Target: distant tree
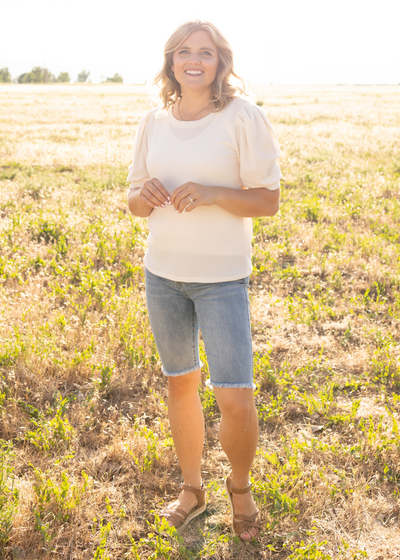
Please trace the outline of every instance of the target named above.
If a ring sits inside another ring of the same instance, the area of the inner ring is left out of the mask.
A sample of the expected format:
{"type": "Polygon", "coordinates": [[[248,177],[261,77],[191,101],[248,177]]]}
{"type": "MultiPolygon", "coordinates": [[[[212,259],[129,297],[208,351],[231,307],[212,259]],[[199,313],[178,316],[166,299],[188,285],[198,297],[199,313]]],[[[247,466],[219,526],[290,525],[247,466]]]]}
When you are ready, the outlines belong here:
{"type": "Polygon", "coordinates": [[[55,82],[56,80],[55,76],[46,68],[44,68],[43,71],[43,83],[48,83],[55,82]]]}
{"type": "Polygon", "coordinates": [[[7,82],[11,82],[11,75],[8,69],[9,68],[3,68],[1,69],[0,70],[0,82],[6,83],[7,82]]]}
{"type": "Polygon", "coordinates": [[[112,77],[107,79],[106,81],[108,82],[123,83],[123,78],[117,73],[112,77]]]}
{"type": "Polygon", "coordinates": [[[42,83],[50,81],[50,77],[48,72],[47,69],[44,69],[40,67],[34,67],[30,73],[30,79],[31,83],[42,83]]]}
{"type": "Polygon", "coordinates": [[[90,72],[84,70],[78,74],[77,82],[85,83],[88,78],[90,74],[90,72]]]}
{"type": "Polygon", "coordinates": [[[39,67],[34,67],[30,72],[21,74],[17,79],[18,83],[45,83],[54,82],[55,78],[53,74],[50,73],[48,69],[39,67]]]}
{"type": "MultiPolygon", "coordinates": [[[[43,83],[55,82],[55,76],[46,68],[44,68],[43,71],[43,83]]],[[[39,83],[38,81],[37,83],[39,83]]]]}
{"type": "Polygon", "coordinates": [[[18,75],[17,82],[20,83],[26,83],[26,79],[27,73],[24,73],[19,76],[18,75]]]}
{"type": "Polygon", "coordinates": [[[67,72],[61,72],[58,77],[56,81],[58,82],[65,83],[69,83],[71,78],[69,77],[69,73],[67,72]]]}

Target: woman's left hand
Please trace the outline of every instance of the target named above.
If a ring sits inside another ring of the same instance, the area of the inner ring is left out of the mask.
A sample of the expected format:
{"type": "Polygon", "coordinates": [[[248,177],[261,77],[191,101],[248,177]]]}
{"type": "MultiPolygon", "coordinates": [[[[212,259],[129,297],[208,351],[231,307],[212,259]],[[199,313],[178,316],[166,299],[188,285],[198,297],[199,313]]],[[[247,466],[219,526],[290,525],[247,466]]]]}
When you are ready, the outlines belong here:
{"type": "Polygon", "coordinates": [[[200,205],[207,206],[214,204],[216,197],[216,187],[211,187],[191,182],[187,182],[174,190],[171,196],[170,202],[174,205],[175,209],[180,213],[184,211],[189,212],[200,205]]]}

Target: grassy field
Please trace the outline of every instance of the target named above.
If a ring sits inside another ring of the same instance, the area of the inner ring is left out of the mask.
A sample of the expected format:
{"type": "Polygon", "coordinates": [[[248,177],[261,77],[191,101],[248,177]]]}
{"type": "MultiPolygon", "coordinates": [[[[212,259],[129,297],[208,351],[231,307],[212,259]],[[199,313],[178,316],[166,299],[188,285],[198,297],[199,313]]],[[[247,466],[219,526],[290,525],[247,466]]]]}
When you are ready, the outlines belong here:
{"type": "Polygon", "coordinates": [[[260,422],[260,444],[252,475],[264,530],[259,544],[242,544],[232,537],[227,499],[222,484],[229,467],[217,440],[219,413],[212,392],[206,388],[207,366],[200,389],[207,426],[203,473],[209,492],[208,511],[193,522],[182,536],[158,537],[155,511],[176,495],[181,479],[167,420],[167,392],[146,312],[142,261],[146,242],[146,220],[131,217],[127,211],[125,182],[136,125],[142,113],[153,105],[143,88],[131,86],[4,86],[0,87],[0,553],[1,559],[132,560],[141,558],[292,559],[400,559],[400,293],[400,87],[259,87],[254,93],[276,129],[282,148],[282,205],[277,217],[254,220],[254,272],[251,278],[252,323],[255,358],[256,399],[260,422]]]}

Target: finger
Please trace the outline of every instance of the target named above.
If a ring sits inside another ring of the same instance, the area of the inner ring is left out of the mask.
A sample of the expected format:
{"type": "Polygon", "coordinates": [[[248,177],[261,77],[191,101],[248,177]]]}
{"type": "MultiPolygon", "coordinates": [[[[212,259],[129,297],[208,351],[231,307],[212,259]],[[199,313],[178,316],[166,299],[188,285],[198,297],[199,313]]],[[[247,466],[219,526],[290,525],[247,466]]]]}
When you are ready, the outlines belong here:
{"type": "Polygon", "coordinates": [[[181,207],[181,204],[183,200],[185,203],[185,207],[188,203],[188,197],[191,197],[193,200],[193,190],[187,187],[186,188],[177,194],[174,203],[175,208],[178,209],[181,207]]]}
{"type": "Polygon", "coordinates": [[[156,178],[152,178],[154,179],[151,179],[151,183],[155,186],[163,198],[163,202],[169,201],[170,200],[170,196],[169,193],[162,183],[156,178]]]}
{"type": "Polygon", "coordinates": [[[174,205],[178,212],[182,212],[187,205],[190,201],[188,199],[186,194],[182,192],[177,195],[174,205]]]}
{"type": "Polygon", "coordinates": [[[153,198],[154,197],[157,201],[157,205],[160,206],[164,206],[170,203],[168,199],[159,189],[153,182],[149,182],[145,185],[146,187],[145,192],[149,192],[153,198]]]}
{"type": "Polygon", "coordinates": [[[188,183],[184,183],[186,184],[181,185],[175,189],[171,195],[171,197],[170,199],[172,204],[175,204],[176,197],[180,195],[188,186],[188,183]]]}
{"type": "Polygon", "coordinates": [[[165,191],[165,189],[158,180],[151,179],[145,183],[142,189],[142,192],[147,193],[146,195],[148,198],[155,197],[157,206],[165,207],[165,205],[169,204],[169,200],[166,197],[160,190],[158,186],[153,182],[157,181],[161,186],[165,191]]]}
{"type": "Polygon", "coordinates": [[[157,209],[159,207],[151,201],[144,195],[143,194],[139,196],[140,200],[153,209],[157,209]]]}
{"type": "Polygon", "coordinates": [[[200,200],[193,200],[193,202],[188,204],[185,208],[184,211],[185,212],[190,212],[197,207],[200,206],[200,200]]]}
{"type": "Polygon", "coordinates": [[[163,207],[167,204],[168,204],[169,201],[165,199],[165,198],[156,187],[152,185],[148,185],[146,189],[144,189],[144,194],[158,206],[163,207]]]}
{"type": "Polygon", "coordinates": [[[152,195],[150,191],[146,190],[148,191],[143,192],[143,190],[139,196],[139,198],[145,203],[153,208],[158,208],[160,205],[159,201],[152,195]]]}
{"type": "Polygon", "coordinates": [[[188,197],[191,195],[185,195],[187,196],[183,197],[179,204],[178,209],[178,210],[180,213],[186,210],[187,207],[191,205],[194,201],[194,200],[188,197]]]}
{"type": "Polygon", "coordinates": [[[185,207],[184,212],[190,212],[196,208],[198,206],[200,206],[200,204],[196,204],[196,202],[194,201],[192,202],[191,202],[185,207]]]}
{"type": "Polygon", "coordinates": [[[187,205],[188,201],[189,200],[186,200],[186,204],[183,203],[187,197],[184,193],[180,193],[175,199],[174,205],[176,209],[176,210],[180,211],[187,205]]]}

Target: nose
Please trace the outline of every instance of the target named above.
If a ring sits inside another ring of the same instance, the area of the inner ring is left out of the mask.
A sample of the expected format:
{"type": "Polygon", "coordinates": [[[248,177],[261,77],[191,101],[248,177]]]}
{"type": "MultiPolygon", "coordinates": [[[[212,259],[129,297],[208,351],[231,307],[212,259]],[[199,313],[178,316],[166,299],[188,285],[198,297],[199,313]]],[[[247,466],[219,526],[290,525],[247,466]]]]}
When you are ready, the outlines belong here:
{"type": "Polygon", "coordinates": [[[189,61],[192,63],[198,64],[199,62],[199,54],[197,53],[192,52],[190,58],[189,56],[189,61]]]}

